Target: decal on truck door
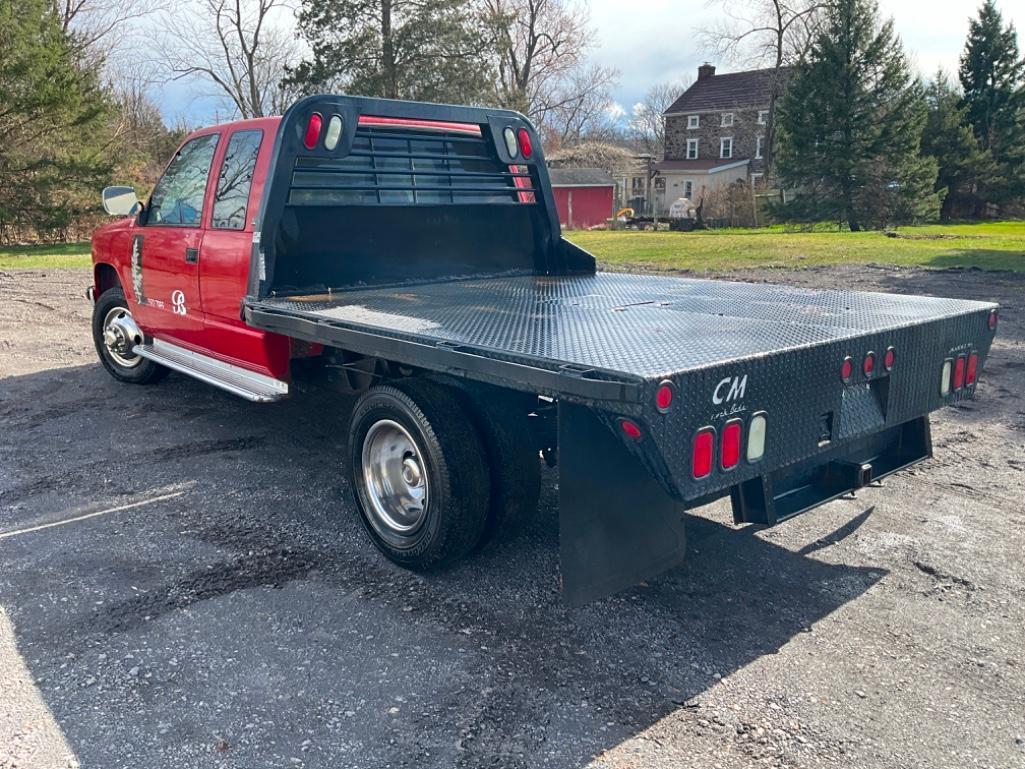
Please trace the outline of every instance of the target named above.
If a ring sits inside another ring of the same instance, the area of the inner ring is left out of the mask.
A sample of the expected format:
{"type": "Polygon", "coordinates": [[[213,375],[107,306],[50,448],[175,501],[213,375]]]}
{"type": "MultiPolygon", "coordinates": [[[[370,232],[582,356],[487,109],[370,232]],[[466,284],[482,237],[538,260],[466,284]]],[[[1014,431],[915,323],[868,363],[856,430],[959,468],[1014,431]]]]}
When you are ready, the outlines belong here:
{"type": "Polygon", "coordinates": [[[145,303],[145,299],[143,285],[142,260],[143,242],[143,235],[137,233],[132,239],[131,266],[133,289],[137,303],[145,303]]]}
{"type": "Polygon", "coordinates": [[[183,316],[187,314],[186,302],[184,292],[180,290],[176,290],[171,294],[172,310],[175,314],[183,316]]]}

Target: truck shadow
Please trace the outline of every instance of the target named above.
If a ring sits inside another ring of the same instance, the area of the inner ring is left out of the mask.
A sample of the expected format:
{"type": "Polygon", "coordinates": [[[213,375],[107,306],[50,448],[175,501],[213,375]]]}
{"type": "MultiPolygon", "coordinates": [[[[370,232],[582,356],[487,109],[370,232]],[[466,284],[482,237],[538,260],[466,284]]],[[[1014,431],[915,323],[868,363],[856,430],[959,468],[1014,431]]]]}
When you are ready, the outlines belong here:
{"type": "Polygon", "coordinates": [[[0,580],[0,599],[14,622],[21,653],[82,767],[110,767],[115,750],[140,766],[191,766],[226,740],[219,766],[279,766],[300,755],[302,765],[579,766],[670,714],[697,719],[702,694],[722,679],[780,648],[879,581],[885,571],[826,562],[819,551],[857,530],[872,510],[796,551],[704,516],[691,520],[686,564],[651,583],[579,609],[566,609],[559,598],[554,473],[548,474],[540,514],[528,525],[456,567],[422,577],[397,569],[376,554],[355,519],[342,473],[348,401],[315,392],[275,406],[253,406],[176,375],[149,389],[112,383],[96,365],[0,380],[0,414],[5,474],[0,477],[0,535],[142,498],[168,487],[185,489],[183,495],[151,507],[0,538],[5,571],[0,580]]]}

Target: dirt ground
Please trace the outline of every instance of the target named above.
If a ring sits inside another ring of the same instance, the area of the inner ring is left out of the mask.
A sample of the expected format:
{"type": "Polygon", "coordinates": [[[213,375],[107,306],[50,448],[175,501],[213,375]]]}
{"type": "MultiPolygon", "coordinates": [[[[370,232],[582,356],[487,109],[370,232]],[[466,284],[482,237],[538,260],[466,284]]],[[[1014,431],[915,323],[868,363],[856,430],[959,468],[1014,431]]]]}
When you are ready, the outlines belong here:
{"type": "Polygon", "coordinates": [[[722,503],[693,512],[687,563],[655,581],[580,609],[565,609],[558,596],[555,473],[547,475],[540,514],[528,528],[448,571],[425,578],[399,570],[377,555],[356,521],[343,472],[348,401],[320,392],[270,406],[253,405],[178,375],[145,389],[116,383],[98,366],[89,336],[85,271],[0,274],[0,767],[174,768],[193,767],[616,767],[992,767],[1025,767],[1025,275],[856,267],[733,275],[745,279],[998,300],[1004,305],[1000,329],[975,400],[934,415],[935,458],[860,493],[768,530],[736,529],[722,503]]]}

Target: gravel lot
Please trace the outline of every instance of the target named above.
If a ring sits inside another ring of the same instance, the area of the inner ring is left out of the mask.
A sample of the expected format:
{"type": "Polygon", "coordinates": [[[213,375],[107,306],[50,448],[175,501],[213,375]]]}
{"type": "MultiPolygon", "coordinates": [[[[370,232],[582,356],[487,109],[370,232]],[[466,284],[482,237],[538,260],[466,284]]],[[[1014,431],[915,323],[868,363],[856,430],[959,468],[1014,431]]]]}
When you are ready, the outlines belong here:
{"type": "Polygon", "coordinates": [[[975,401],[934,416],[935,459],[872,488],[766,531],[733,528],[724,504],[694,511],[687,563],[656,581],[578,610],[564,609],[558,593],[554,473],[547,476],[541,513],[530,527],[452,570],[425,578],[398,570],[376,554],[354,516],[342,471],[348,401],[316,392],[271,407],[252,405],[176,374],[154,387],[135,388],[114,382],[97,364],[89,336],[84,271],[0,274],[0,767],[168,767],[739,767],[1020,767],[1025,759],[1025,275],[858,267],[745,274],[745,279],[994,299],[1005,305],[1000,330],[975,401]]]}

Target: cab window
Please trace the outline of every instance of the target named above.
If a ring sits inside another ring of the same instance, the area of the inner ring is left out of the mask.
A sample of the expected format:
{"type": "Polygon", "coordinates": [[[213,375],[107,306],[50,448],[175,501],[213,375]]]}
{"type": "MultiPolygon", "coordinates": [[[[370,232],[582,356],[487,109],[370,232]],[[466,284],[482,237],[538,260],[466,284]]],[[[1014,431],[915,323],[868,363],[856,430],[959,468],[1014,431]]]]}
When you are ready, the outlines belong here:
{"type": "Polygon", "coordinates": [[[206,187],[218,138],[218,134],[208,134],[191,140],[182,146],[154,188],[146,220],[146,225],[165,226],[181,226],[198,227],[201,223],[206,187]]]}
{"type": "Polygon", "coordinates": [[[236,131],[230,138],[219,174],[213,208],[212,227],[218,229],[245,230],[248,201],[258,154],[263,134],[261,130],[236,131]]]}

